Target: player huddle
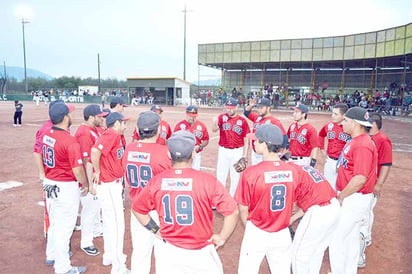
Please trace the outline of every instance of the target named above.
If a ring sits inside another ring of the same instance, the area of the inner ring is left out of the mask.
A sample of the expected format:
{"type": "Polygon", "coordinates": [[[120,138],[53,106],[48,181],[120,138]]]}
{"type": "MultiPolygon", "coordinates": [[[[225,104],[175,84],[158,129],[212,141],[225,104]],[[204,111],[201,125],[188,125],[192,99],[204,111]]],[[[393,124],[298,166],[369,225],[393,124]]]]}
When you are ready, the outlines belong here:
{"type": "Polygon", "coordinates": [[[45,192],[50,226],[47,233],[46,265],[54,265],[55,273],[83,273],[87,269],[83,266],[70,266],[70,240],[76,221],[80,202],[82,203],[81,224],[81,249],[89,255],[101,254],[93,244],[93,231],[102,218],[104,244],[103,265],[111,266],[111,273],[150,273],[152,250],[154,250],[156,273],[223,273],[223,268],[216,249],[226,243],[240,219],[245,228],[240,254],[238,273],[257,273],[265,255],[272,273],[319,273],[325,251],[328,246],[332,273],[356,273],[358,267],[365,267],[365,247],[371,243],[371,227],[373,220],[373,206],[388,175],[392,160],[392,148],[389,140],[380,130],[383,121],[377,113],[370,116],[366,110],[356,107],[350,109],[345,105],[337,105],[333,110],[332,119],[318,133],[308,120],[308,109],[304,104],[293,107],[293,122],[286,131],[281,122],[270,114],[270,101],[262,99],[258,102],[251,100],[243,113],[245,118],[237,113],[237,100],[229,99],[226,103],[224,113],[214,118],[211,130],[220,134],[216,176],[200,171],[202,150],[209,144],[209,134],[206,125],[197,119],[198,110],[197,106],[187,106],[185,119],[176,124],[173,135],[170,125],[161,118],[163,110],[158,104],[138,115],[132,142],[126,145],[124,134],[128,118],[120,114],[126,105],[119,96],[110,103],[111,110],[102,110],[96,105],[88,105],[83,112],[85,122],[72,137],[69,132],[73,107],[60,102],[50,104],[49,112],[50,120],[37,133],[34,154],[45,192]],[[131,271],[126,268],[126,256],[123,252],[125,222],[123,201],[124,181],[130,193],[132,246],[131,271]],[[224,216],[223,225],[219,232],[213,232],[213,208],[224,216]],[[324,173],[315,168],[321,156],[326,157],[324,173]],[[252,157],[251,164],[248,168],[244,159],[248,158],[250,147],[252,157]],[[299,221],[295,233],[291,225],[299,221]],[[253,122],[252,132],[246,119],[253,122]],[[251,111],[256,105],[257,113],[251,111]],[[231,186],[226,190],[227,180],[231,186]]]}

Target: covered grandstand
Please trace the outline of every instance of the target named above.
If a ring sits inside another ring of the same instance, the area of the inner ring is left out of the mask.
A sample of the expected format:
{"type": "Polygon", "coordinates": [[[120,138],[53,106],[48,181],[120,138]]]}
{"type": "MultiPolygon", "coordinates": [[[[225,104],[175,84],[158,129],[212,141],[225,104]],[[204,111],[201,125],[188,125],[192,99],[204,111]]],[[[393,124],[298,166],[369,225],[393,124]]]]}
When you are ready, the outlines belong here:
{"type": "Polygon", "coordinates": [[[295,39],[215,43],[198,45],[198,65],[206,66],[221,70],[222,74],[221,81],[222,88],[229,91],[236,87],[242,88],[245,92],[257,92],[264,87],[273,86],[273,90],[277,90],[286,95],[295,92],[305,93],[310,92],[321,93],[331,95],[352,93],[356,90],[371,91],[388,89],[392,92],[392,96],[397,96],[400,100],[407,92],[412,90],[412,23],[373,32],[353,34],[342,36],[295,39]]]}

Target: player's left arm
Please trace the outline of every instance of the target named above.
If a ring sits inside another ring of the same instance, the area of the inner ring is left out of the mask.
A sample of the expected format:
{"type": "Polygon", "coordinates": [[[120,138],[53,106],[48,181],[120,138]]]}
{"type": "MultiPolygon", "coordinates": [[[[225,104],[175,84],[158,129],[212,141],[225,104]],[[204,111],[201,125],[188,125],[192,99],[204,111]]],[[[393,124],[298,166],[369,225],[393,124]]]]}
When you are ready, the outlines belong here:
{"type": "Polygon", "coordinates": [[[247,206],[239,204],[238,206],[240,219],[243,225],[245,226],[246,224],[249,212],[249,206],[247,206]]]}
{"type": "Polygon", "coordinates": [[[381,165],[380,173],[376,184],[374,188],[374,194],[378,197],[379,197],[381,193],[382,187],[388,176],[391,168],[391,165],[381,165]]]}
{"type": "Polygon", "coordinates": [[[76,178],[77,182],[81,183],[82,184],[81,195],[83,196],[87,195],[89,187],[89,184],[87,180],[83,165],[79,166],[77,166],[72,168],[73,173],[76,178]]]}
{"type": "Polygon", "coordinates": [[[211,238],[210,237],[209,242],[213,242],[215,245],[216,249],[222,246],[226,243],[226,241],[232,233],[234,230],[237,224],[239,213],[240,212],[236,209],[235,209],[232,214],[225,216],[223,226],[219,234],[213,234],[211,238]]]}

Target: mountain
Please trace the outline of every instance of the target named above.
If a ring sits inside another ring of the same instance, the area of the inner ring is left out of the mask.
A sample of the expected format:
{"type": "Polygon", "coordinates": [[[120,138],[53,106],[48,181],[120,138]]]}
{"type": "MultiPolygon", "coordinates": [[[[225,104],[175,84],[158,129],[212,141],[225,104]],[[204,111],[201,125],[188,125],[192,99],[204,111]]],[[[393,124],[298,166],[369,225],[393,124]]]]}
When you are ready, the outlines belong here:
{"type": "Polygon", "coordinates": [[[209,79],[205,80],[197,81],[192,82],[193,85],[206,86],[220,86],[221,84],[221,80],[220,78],[216,78],[214,79],[209,79]]]}
{"type": "MultiPolygon", "coordinates": [[[[20,81],[24,80],[24,68],[22,67],[6,66],[6,72],[9,79],[14,78],[20,81]]],[[[42,78],[48,80],[52,80],[54,77],[40,71],[33,69],[27,68],[27,77],[30,78],[42,78]]],[[[0,67],[0,74],[3,74],[4,72],[2,67],[0,67]]]]}

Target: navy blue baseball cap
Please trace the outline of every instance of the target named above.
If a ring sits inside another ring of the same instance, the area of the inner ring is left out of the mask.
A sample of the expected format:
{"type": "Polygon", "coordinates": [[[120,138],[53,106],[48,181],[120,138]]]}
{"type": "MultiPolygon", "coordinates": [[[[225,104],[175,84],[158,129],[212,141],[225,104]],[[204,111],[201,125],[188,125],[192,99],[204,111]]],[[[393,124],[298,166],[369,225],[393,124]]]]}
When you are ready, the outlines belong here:
{"type": "Polygon", "coordinates": [[[258,107],[270,107],[271,105],[271,101],[268,99],[266,98],[262,98],[258,101],[257,106],[258,107]]]}
{"type": "Polygon", "coordinates": [[[345,113],[345,117],[352,119],[356,122],[363,126],[368,127],[372,127],[372,124],[373,122],[369,115],[368,111],[366,109],[359,107],[352,107],[345,113]]]}
{"type": "Polygon", "coordinates": [[[190,116],[197,116],[198,114],[198,107],[193,105],[191,105],[186,108],[186,113],[190,116]]]}
{"type": "Polygon", "coordinates": [[[233,98],[230,98],[226,101],[225,108],[232,109],[237,107],[238,102],[237,100],[233,98]]]}
{"type": "Polygon", "coordinates": [[[67,105],[64,103],[56,103],[52,105],[52,106],[49,110],[49,117],[53,124],[56,124],[62,121],[64,117],[65,116],[74,111],[75,108],[74,105],[67,105]]]}
{"type": "Polygon", "coordinates": [[[309,110],[307,106],[303,104],[300,104],[296,107],[291,107],[291,109],[301,111],[303,113],[308,113],[309,110]]]}
{"type": "Polygon", "coordinates": [[[51,101],[49,105],[49,111],[50,109],[54,104],[59,103],[66,103],[62,100],[60,99],[56,99],[58,100],[51,101]]]}
{"type": "Polygon", "coordinates": [[[83,114],[85,118],[85,119],[91,116],[94,116],[103,117],[107,116],[110,112],[105,112],[101,111],[100,107],[98,105],[94,104],[86,106],[84,110],[83,109],[83,114]]]}
{"type": "Polygon", "coordinates": [[[119,96],[114,97],[111,101],[111,104],[117,104],[115,105],[119,104],[124,106],[125,107],[129,106],[125,103],[125,102],[123,98],[119,96]]]}
{"type": "Polygon", "coordinates": [[[111,112],[106,118],[106,123],[107,127],[110,127],[114,125],[116,121],[126,121],[130,119],[130,117],[124,117],[121,113],[117,112],[111,112]]]}
{"type": "Polygon", "coordinates": [[[196,143],[195,137],[191,132],[182,130],[174,133],[171,136],[167,141],[167,146],[168,144],[169,151],[174,157],[182,159],[189,159],[192,154],[194,147],[196,143]]]}

